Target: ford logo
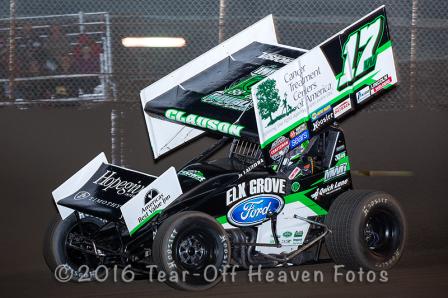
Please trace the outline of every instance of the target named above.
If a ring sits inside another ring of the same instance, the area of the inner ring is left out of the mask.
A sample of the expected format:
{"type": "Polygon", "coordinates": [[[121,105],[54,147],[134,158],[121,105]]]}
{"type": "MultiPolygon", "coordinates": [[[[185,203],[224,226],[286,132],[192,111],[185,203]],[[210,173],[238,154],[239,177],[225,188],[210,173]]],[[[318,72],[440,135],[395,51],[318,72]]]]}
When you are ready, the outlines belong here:
{"type": "Polygon", "coordinates": [[[280,197],[273,195],[268,194],[264,195],[258,195],[247,198],[238,203],[232,207],[229,211],[227,215],[229,222],[236,226],[249,226],[258,224],[268,220],[267,214],[272,213],[277,213],[281,211],[284,205],[283,201],[280,197]]]}

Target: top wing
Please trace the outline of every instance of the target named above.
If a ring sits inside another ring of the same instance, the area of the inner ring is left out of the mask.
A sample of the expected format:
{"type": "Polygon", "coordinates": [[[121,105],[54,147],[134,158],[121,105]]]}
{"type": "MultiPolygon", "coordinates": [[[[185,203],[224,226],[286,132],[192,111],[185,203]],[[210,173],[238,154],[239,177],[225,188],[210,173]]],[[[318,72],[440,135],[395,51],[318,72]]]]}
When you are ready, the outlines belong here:
{"type": "Polygon", "coordinates": [[[253,111],[240,118],[241,124],[233,123],[239,119],[246,102],[228,97],[232,92],[237,93],[244,89],[247,97],[248,84],[254,84],[253,80],[246,81],[242,80],[230,87],[235,80],[241,79],[262,64],[260,58],[253,58],[254,54],[247,51],[256,47],[261,50],[278,46],[278,49],[293,52],[304,53],[305,51],[291,47],[278,45],[272,16],[270,15],[244,30],[151,85],[141,91],[141,100],[151,144],[155,159],[207,131],[221,132],[231,135],[242,135],[258,141],[253,111]],[[228,90],[224,96],[212,92],[228,90]],[[188,107],[187,103],[196,102],[195,108],[188,107]],[[198,105],[205,107],[200,110],[201,114],[196,109],[198,105]],[[210,72],[211,68],[215,69],[218,73],[210,72]],[[185,116],[194,115],[189,117],[187,122],[185,116]],[[201,101],[206,95],[210,96],[201,101]],[[229,108],[231,106],[237,107],[235,109],[229,108]],[[237,72],[238,67],[243,67],[237,72]],[[231,74],[226,72],[233,70],[231,74]],[[217,108],[221,103],[221,109],[217,108]]]}
{"type": "Polygon", "coordinates": [[[145,112],[156,117],[193,127],[197,127],[203,130],[246,139],[258,143],[258,136],[255,117],[252,107],[253,103],[251,97],[251,87],[258,82],[276,71],[302,54],[300,50],[283,47],[279,45],[270,45],[257,42],[253,42],[198,74],[176,86],[145,104],[145,112]]]}

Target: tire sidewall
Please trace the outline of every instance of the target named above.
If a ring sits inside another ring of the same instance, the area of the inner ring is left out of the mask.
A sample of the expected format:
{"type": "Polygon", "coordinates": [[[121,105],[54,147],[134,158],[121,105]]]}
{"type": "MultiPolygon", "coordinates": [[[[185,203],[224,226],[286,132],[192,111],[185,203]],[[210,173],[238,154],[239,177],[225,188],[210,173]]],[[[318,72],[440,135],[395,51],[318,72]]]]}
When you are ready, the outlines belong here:
{"type": "MultiPolygon", "coordinates": [[[[44,253],[45,261],[53,274],[56,270],[61,270],[62,266],[66,273],[71,276],[71,281],[93,281],[96,277],[96,268],[91,268],[85,267],[75,268],[70,265],[69,258],[67,255],[67,250],[65,246],[67,236],[72,229],[78,224],[74,213],[63,220],[58,216],[54,221],[46,235],[46,244],[44,248],[44,253]]],[[[91,223],[101,227],[101,220],[94,217],[86,216],[81,219],[81,223],[91,223]]]]}
{"type": "Polygon", "coordinates": [[[364,268],[366,268],[377,271],[389,269],[397,263],[402,254],[406,237],[406,225],[403,213],[395,199],[391,196],[385,193],[377,192],[363,199],[356,214],[353,219],[351,235],[354,246],[354,252],[357,258],[364,268]],[[373,254],[366,245],[364,238],[364,228],[369,217],[373,211],[376,211],[380,209],[386,210],[394,216],[399,226],[400,239],[399,244],[394,250],[390,256],[386,258],[373,254]]]}

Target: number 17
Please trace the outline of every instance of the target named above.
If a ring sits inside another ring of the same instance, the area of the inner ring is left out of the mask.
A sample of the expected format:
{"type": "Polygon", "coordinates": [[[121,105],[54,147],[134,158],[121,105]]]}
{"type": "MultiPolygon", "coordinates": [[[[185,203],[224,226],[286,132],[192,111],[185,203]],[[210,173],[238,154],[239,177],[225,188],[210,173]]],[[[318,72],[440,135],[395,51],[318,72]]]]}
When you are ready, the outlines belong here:
{"type": "Polygon", "coordinates": [[[376,62],[376,52],[383,33],[384,25],[384,16],[380,16],[372,22],[365,25],[349,35],[342,49],[343,65],[343,71],[337,76],[338,84],[337,89],[341,90],[350,85],[357,79],[358,79],[375,68],[376,62]]]}

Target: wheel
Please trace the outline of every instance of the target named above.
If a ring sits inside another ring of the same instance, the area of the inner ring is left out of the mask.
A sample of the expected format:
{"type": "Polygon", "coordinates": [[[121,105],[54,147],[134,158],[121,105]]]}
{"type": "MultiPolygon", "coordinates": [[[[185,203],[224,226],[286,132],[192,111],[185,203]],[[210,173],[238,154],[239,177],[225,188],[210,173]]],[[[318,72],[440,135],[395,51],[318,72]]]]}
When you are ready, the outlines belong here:
{"type": "Polygon", "coordinates": [[[212,287],[219,283],[222,277],[220,273],[230,260],[230,243],[226,233],[222,227],[213,217],[201,212],[188,211],[176,214],[170,217],[162,223],[157,232],[154,240],[153,249],[153,259],[158,271],[164,272],[167,277],[174,276],[173,280],[168,280],[167,284],[175,288],[185,290],[204,290],[212,287]]]}
{"type": "Polygon", "coordinates": [[[331,232],[326,237],[326,245],[329,254],[337,264],[341,264],[350,269],[357,269],[362,268],[377,271],[389,269],[397,263],[403,252],[406,236],[406,224],[404,215],[397,201],[391,195],[377,191],[369,191],[355,190],[346,192],[337,197],[331,206],[325,221],[331,232]]]}
{"type": "MultiPolygon", "coordinates": [[[[89,281],[94,280],[97,268],[101,264],[99,259],[96,256],[84,253],[68,245],[70,241],[77,241],[76,237],[81,234],[80,226],[74,213],[64,220],[58,216],[53,220],[48,229],[45,236],[43,252],[45,261],[51,272],[55,273],[55,270],[59,270],[60,277],[65,280],[80,281],[89,281]]],[[[97,231],[105,224],[99,219],[92,217],[84,217],[80,219],[82,230],[85,236],[91,235],[97,231]]]]}

